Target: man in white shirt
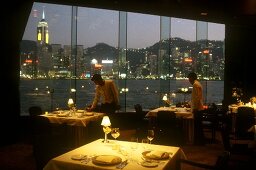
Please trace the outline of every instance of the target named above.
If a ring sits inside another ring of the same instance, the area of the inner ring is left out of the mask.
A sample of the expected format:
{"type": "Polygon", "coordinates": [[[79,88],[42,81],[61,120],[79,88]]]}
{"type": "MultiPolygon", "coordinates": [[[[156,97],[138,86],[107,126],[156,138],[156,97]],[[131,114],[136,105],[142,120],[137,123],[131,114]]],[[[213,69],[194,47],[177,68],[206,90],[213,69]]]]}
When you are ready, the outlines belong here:
{"type": "Polygon", "coordinates": [[[87,111],[91,111],[95,109],[100,101],[101,101],[100,110],[100,112],[111,114],[116,113],[114,112],[120,108],[119,101],[119,97],[118,90],[113,80],[104,80],[101,76],[100,74],[94,74],[92,78],[90,79],[95,83],[96,87],[96,91],[94,99],[92,104],[91,107],[87,108],[87,111]]]}
{"type": "Polygon", "coordinates": [[[194,116],[194,131],[195,129],[194,136],[194,142],[196,145],[200,145],[204,144],[205,141],[203,132],[202,123],[202,111],[204,110],[203,103],[203,89],[201,84],[198,80],[197,78],[197,74],[193,72],[192,72],[188,74],[189,81],[193,86],[191,97],[191,109],[194,116]]]}

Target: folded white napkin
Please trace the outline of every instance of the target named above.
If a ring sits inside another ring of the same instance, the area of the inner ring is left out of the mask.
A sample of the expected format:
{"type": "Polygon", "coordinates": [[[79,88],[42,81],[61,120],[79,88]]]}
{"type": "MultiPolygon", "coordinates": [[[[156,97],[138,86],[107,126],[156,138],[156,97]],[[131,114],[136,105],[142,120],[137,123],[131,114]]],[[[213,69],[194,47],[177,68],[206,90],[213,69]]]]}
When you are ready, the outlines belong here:
{"type": "Polygon", "coordinates": [[[155,150],[157,151],[152,151],[146,154],[146,157],[153,158],[163,158],[167,156],[165,155],[169,153],[162,151],[155,150]]]}
{"type": "Polygon", "coordinates": [[[117,159],[118,157],[110,155],[101,155],[96,157],[96,161],[107,163],[116,163],[114,162],[119,161],[117,159]]]}

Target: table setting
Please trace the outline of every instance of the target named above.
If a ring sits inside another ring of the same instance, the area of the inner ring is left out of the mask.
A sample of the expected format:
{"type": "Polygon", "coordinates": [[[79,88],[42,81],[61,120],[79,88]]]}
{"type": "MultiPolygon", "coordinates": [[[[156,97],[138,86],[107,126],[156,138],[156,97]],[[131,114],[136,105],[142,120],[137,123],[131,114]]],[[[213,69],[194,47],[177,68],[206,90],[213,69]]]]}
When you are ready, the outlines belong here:
{"type": "Polygon", "coordinates": [[[92,142],[50,160],[46,166],[45,166],[44,170],[72,169],[84,169],[82,170],[91,169],[128,169],[132,170],[137,169],[147,169],[153,167],[157,169],[164,169],[167,167],[175,167],[175,162],[178,157],[184,157],[184,154],[179,147],[168,146],[151,144],[147,143],[142,143],[138,142],[135,150],[132,149],[131,146],[134,142],[126,141],[120,141],[115,139],[113,140],[111,139],[105,144],[101,138],[92,142]],[[117,144],[120,146],[117,148],[112,147],[117,144]],[[147,147],[143,146],[147,144],[147,147]],[[65,167],[62,165],[65,164],[65,167]]]}
{"type": "Polygon", "coordinates": [[[192,118],[193,116],[192,111],[191,113],[191,108],[179,107],[169,106],[171,107],[160,107],[149,111],[146,115],[146,117],[157,117],[158,110],[159,111],[168,111],[173,112],[175,113],[177,117],[192,118]]]}
{"type": "Polygon", "coordinates": [[[108,116],[103,116],[101,124],[102,125],[102,129],[105,135],[104,139],[98,139],[54,158],[48,162],[44,169],[45,170],[54,170],[77,169],[85,170],[88,169],[122,169],[131,170],[138,169],[142,170],[154,167],[154,168],[159,170],[169,168],[176,168],[176,163],[177,158],[181,157],[185,157],[183,152],[182,152],[181,148],[172,146],[158,145],[151,143],[154,138],[154,130],[149,129],[147,133],[147,141],[139,142],[138,137],[132,136],[131,141],[122,141],[117,139],[121,134],[119,128],[115,127],[111,127],[111,123],[108,116]],[[108,139],[108,134],[112,135],[113,139],[108,139]]]}

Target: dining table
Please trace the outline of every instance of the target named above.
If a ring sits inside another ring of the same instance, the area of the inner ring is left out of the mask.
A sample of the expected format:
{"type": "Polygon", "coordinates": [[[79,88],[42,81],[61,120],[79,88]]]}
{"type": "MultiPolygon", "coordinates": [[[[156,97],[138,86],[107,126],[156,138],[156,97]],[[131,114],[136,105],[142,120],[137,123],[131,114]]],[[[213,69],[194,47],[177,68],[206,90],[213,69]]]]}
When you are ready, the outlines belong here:
{"type": "Polygon", "coordinates": [[[86,127],[91,121],[95,121],[101,119],[102,119],[105,114],[105,113],[94,112],[90,112],[83,110],[69,111],[71,110],[57,110],[59,111],[55,111],[48,113],[47,113],[40,115],[48,118],[51,124],[52,123],[62,124],[64,123],[71,126],[79,126],[86,127]]]}
{"type": "Polygon", "coordinates": [[[160,111],[166,111],[175,112],[176,116],[176,117],[189,118],[193,118],[193,115],[190,108],[176,107],[171,106],[169,107],[162,107],[156,108],[152,110],[151,110],[144,116],[148,117],[152,117],[150,116],[157,117],[157,113],[160,111]]]}
{"type": "Polygon", "coordinates": [[[64,124],[66,128],[67,132],[67,137],[69,137],[70,138],[66,140],[71,140],[71,147],[77,147],[82,145],[88,141],[89,140],[87,140],[90,134],[89,130],[88,125],[93,123],[95,122],[99,123],[105,114],[106,113],[94,112],[89,112],[85,110],[74,110],[76,111],[70,110],[56,110],[58,111],[47,112],[44,114],[38,116],[46,117],[49,121],[50,123],[55,124],[64,124]]]}
{"type": "Polygon", "coordinates": [[[187,144],[193,144],[194,142],[194,119],[192,111],[191,113],[191,108],[179,107],[172,106],[166,107],[166,106],[164,107],[159,107],[151,110],[144,116],[148,118],[149,118],[151,126],[155,126],[153,125],[156,124],[156,120],[157,114],[159,111],[165,111],[174,112],[176,116],[176,118],[178,118],[182,119],[183,128],[185,133],[184,136],[185,140],[187,144]]]}
{"type": "Polygon", "coordinates": [[[186,155],[180,147],[163,145],[125,141],[117,140],[110,140],[106,143],[103,142],[103,139],[96,139],[96,140],[75,149],[58,156],[52,159],[44,166],[43,170],[84,170],[105,170],[112,169],[135,170],[148,170],[152,169],[156,170],[179,169],[178,159],[182,158],[186,160],[186,155]]]}
{"type": "Polygon", "coordinates": [[[246,104],[241,105],[235,104],[230,104],[228,107],[228,112],[226,113],[230,114],[237,113],[238,112],[238,108],[241,107],[253,107],[255,112],[255,116],[256,114],[256,106],[254,105],[255,106],[250,106],[246,104]]]}
{"type": "Polygon", "coordinates": [[[231,130],[234,134],[235,130],[236,118],[237,116],[239,106],[240,107],[252,107],[254,109],[255,117],[255,125],[256,123],[256,109],[255,105],[241,104],[230,104],[229,106],[228,104],[228,107],[227,116],[228,114],[231,118],[231,130]]]}

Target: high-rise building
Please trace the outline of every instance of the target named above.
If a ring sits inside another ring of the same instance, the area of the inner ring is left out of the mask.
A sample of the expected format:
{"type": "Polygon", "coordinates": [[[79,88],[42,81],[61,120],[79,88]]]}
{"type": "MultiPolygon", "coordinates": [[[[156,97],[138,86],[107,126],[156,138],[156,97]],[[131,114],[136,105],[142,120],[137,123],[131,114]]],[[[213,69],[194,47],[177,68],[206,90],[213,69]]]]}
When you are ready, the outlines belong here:
{"type": "Polygon", "coordinates": [[[42,17],[41,21],[38,23],[37,30],[37,41],[41,44],[48,44],[49,42],[49,35],[48,28],[48,24],[45,19],[45,14],[43,9],[42,17]]]}
{"type": "Polygon", "coordinates": [[[37,77],[44,78],[49,77],[49,73],[53,68],[51,53],[51,49],[49,43],[49,42],[48,24],[45,19],[45,14],[43,9],[42,17],[41,21],[38,23],[37,30],[37,38],[38,46],[37,50],[38,60],[38,64],[37,77]]]}

